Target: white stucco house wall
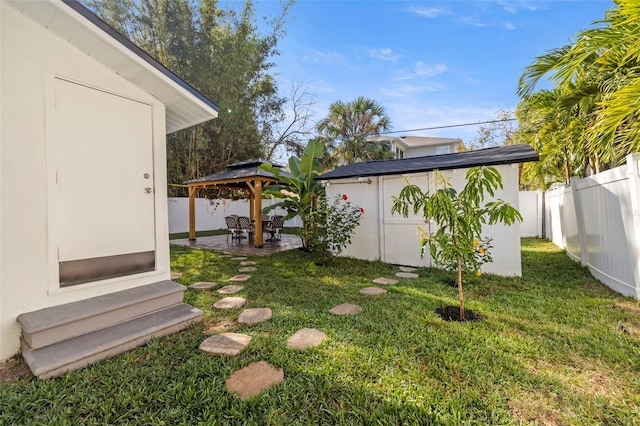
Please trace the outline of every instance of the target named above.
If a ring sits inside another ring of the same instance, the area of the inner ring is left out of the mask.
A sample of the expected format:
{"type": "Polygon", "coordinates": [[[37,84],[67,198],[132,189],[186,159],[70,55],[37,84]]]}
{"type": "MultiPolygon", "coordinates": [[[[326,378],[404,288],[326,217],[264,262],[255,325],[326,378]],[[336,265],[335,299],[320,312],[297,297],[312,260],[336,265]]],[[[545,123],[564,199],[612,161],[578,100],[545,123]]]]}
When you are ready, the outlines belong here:
{"type": "Polygon", "coordinates": [[[458,152],[463,145],[462,139],[458,138],[431,137],[419,136],[402,136],[398,137],[380,136],[369,138],[372,140],[387,140],[391,142],[391,150],[394,154],[396,159],[412,158],[425,156],[446,154],[458,152]]]}
{"type": "MultiPolygon", "coordinates": [[[[469,168],[482,165],[494,166],[501,173],[504,188],[495,193],[495,198],[503,199],[518,209],[519,198],[518,163],[538,160],[538,155],[528,144],[490,148],[481,150],[415,158],[355,163],[340,167],[317,178],[323,182],[329,199],[345,194],[352,203],[363,208],[365,212],[349,246],[343,251],[341,255],[368,260],[379,260],[388,263],[418,267],[429,267],[434,266],[427,252],[424,257],[420,256],[419,227],[435,233],[434,224],[425,222],[424,218],[417,216],[406,219],[400,215],[391,213],[392,204],[391,197],[399,195],[407,180],[427,191],[435,170],[444,174],[456,190],[460,191],[466,183],[466,174],[469,168]]],[[[507,276],[521,276],[520,239],[520,225],[516,222],[513,226],[496,225],[483,227],[484,235],[493,238],[492,251],[493,262],[482,266],[482,271],[507,276]]]]}
{"type": "MultiPolygon", "coordinates": [[[[0,362],[21,350],[19,315],[170,280],[166,184],[166,135],[217,117],[216,105],[114,30],[81,4],[72,0],[4,1],[0,1],[0,189],[0,362]]],[[[52,311],[45,311],[44,321],[52,311]]]]}

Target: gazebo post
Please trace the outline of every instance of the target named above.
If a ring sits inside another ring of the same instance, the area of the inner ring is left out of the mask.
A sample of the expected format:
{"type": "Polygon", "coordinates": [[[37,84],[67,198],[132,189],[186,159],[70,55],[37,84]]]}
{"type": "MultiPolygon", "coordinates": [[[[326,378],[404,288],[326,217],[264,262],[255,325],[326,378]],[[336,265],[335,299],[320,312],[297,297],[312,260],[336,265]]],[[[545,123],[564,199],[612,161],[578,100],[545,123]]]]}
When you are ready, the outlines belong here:
{"type": "Polygon", "coordinates": [[[257,179],[254,183],[255,190],[253,193],[254,201],[254,205],[255,213],[254,211],[255,221],[255,230],[256,234],[254,240],[254,246],[257,248],[263,248],[262,211],[262,181],[257,179]]]}
{"type": "Polygon", "coordinates": [[[199,189],[195,186],[189,186],[189,241],[196,241],[196,234],[195,213],[195,197],[199,189]]]}

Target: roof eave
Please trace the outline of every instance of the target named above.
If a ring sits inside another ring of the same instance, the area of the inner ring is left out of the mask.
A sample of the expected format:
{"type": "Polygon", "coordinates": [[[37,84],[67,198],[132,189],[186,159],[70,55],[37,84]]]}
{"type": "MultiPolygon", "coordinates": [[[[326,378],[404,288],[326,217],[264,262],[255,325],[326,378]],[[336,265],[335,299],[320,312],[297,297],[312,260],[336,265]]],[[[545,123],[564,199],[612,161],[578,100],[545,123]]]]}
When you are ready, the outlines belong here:
{"type": "Polygon", "coordinates": [[[167,110],[166,129],[167,134],[210,120],[217,117],[219,108],[216,104],[168,69],[121,34],[76,0],[57,0],[41,1],[9,0],[10,4],[40,25],[130,82],[154,96],[165,105],[167,110]]]}

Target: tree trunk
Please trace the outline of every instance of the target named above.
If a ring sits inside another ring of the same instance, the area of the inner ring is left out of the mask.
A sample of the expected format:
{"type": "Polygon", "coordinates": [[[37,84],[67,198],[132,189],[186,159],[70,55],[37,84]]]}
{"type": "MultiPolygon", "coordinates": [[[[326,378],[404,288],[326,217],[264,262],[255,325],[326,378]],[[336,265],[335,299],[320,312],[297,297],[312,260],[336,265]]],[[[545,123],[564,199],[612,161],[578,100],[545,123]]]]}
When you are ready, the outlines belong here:
{"type": "Polygon", "coordinates": [[[460,321],[464,321],[465,318],[463,289],[462,282],[462,270],[461,261],[460,257],[457,257],[457,263],[458,285],[459,296],[460,308],[460,321]]]}

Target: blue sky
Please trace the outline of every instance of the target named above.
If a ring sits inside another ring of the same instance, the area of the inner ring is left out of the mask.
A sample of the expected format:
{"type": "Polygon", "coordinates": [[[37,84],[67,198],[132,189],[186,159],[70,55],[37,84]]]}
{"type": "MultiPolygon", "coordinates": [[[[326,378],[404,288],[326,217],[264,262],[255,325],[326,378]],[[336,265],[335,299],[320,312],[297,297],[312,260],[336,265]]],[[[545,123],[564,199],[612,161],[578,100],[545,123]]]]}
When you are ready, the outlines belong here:
{"type": "MultiPolygon", "coordinates": [[[[386,1],[298,0],[286,25],[286,34],[279,44],[281,55],[275,59],[280,88],[286,94],[294,81],[306,82],[310,93],[315,97],[314,115],[317,121],[326,116],[330,104],[337,100],[350,101],[361,95],[373,99],[383,106],[392,120],[393,130],[399,131],[488,120],[495,118],[498,109],[514,110],[518,102],[516,86],[524,68],[548,50],[565,45],[580,31],[591,27],[592,22],[604,18],[606,10],[614,6],[611,0],[552,1],[548,0],[509,1],[386,1]]],[[[460,137],[467,143],[477,134],[477,126],[399,133],[426,136],[460,137]]],[[[259,16],[270,13],[279,3],[269,0],[258,0],[256,4],[259,16]]]]}

